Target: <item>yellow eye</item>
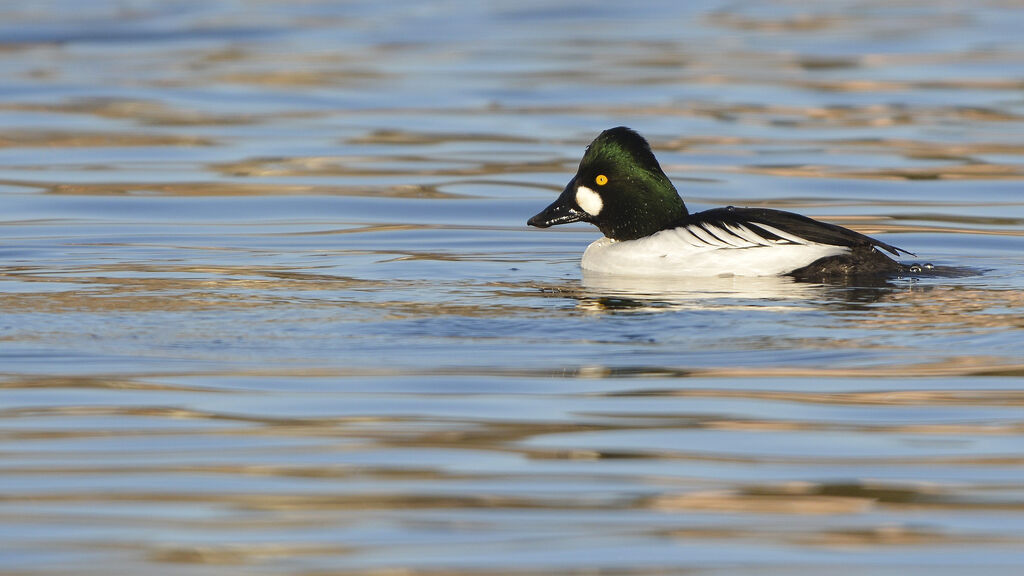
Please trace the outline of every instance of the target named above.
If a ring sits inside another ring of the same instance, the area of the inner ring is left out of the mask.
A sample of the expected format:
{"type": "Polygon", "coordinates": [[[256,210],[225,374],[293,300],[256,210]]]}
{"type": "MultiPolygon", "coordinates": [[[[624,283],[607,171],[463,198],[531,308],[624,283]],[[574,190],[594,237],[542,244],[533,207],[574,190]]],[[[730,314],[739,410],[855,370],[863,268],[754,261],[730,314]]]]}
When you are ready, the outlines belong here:
{"type": "Polygon", "coordinates": [[[601,174],[596,176],[595,181],[599,186],[602,186],[608,183],[608,179],[607,175],[601,174]]]}

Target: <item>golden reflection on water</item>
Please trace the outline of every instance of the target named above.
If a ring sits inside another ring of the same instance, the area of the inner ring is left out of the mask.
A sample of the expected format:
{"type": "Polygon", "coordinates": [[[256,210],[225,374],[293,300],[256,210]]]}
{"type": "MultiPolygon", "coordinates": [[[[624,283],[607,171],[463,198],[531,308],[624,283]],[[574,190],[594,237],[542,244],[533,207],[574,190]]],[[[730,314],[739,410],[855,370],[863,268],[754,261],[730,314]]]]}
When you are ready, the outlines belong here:
{"type": "Polygon", "coordinates": [[[178,107],[168,103],[151,100],[138,100],[123,98],[76,98],[53,104],[28,103],[22,102],[1,104],[0,109],[24,112],[38,112],[68,114],[83,114],[105,119],[126,120],[143,125],[174,126],[209,126],[247,124],[260,120],[260,116],[235,114],[212,114],[198,110],[178,107]]]}
{"type": "Polygon", "coordinates": [[[543,159],[529,162],[503,162],[495,160],[485,161],[466,159],[450,159],[440,160],[431,156],[407,155],[387,157],[350,157],[343,159],[333,158],[304,158],[300,157],[286,158],[254,159],[241,163],[220,165],[218,169],[228,174],[250,176],[334,176],[339,177],[376,176],[470,176],[549,172],[565,172],[570,165],[564,161],[543,159]],[[436,167],[440,164],[456,164],[451,167],[436,167]]]}
{"type": "Polygon", "coordinates": [[[52,194],[93,196],[116,195],[150,195],[173,196],[276,196],[285,195],[308,196],[363,196],[379,198],[430,198],[435,199],[457,197],[452,194],[444,193],[429,185],[399,185],[387,187],[373,186],[313,185],[288,185],[242,182],[227,183],[223,182],[155,183],[128,183],[120,182],[114,183],[60,184],[26,181],[8,181],[7,183],[28,187],[38,188],[52,194]]]}
{"type": "Polygon", "coordinates": [[[745,172],[775,176],[798,177],[823,177],[883,179],[928,180],[979,180],[984,179],[1005,180],[1015,180],[1024,178],[1024,170],[1018,165],[1000,165],[987,163],[956,166],[946,166],[931,168],[922,167],[876,170],[842,170],[831,167],[811,165],[799,166],[748,166],[741,169],[745,172]]]}
{"type": "Polygon", "coordinates": [[[52,148],[162,146],[210,146],[215,144],[212,140],[199,137],[133,133],[101,133],[52,131],[48,132],[28,131],[6,131],[0,138],[0,148],[20,148],[43,147],[52,148]]]}

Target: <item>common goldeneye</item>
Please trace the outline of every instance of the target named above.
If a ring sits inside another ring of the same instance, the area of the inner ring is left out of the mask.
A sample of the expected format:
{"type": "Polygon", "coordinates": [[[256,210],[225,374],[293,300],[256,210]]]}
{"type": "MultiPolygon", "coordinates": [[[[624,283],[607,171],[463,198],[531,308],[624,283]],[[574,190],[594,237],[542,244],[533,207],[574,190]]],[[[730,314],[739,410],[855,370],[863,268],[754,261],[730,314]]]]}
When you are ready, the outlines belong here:
{"type": "Polygon", "coordinates": [[[618,127],[603,131],[586,149],[578,170],[555,202],[530,219],[527,224],[542,228],[579,221],[595,224],[605,236],[589,245],[582,258],[582,268],[593,272],[638,276],[770,276],[787,275],[816,280],[838,276],[893,275],[903,272],[903,266],[879,251],[884,250],[896,256],[912,253],[848,229],[789,212],[769,209],[725,207],[690,214],[644,138],[630,128],[618,127]]]}

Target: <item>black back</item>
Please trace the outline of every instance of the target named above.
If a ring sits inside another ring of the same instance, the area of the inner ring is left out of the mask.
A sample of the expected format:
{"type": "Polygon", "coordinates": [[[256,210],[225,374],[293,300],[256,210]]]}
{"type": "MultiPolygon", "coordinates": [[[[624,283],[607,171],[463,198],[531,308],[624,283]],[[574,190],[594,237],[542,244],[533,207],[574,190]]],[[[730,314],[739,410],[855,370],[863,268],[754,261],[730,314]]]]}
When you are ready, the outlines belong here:
{"type": "MultiPolygon", "coordinates": [[[[907,251],[846,228],[836,225],[819,221],[796,213],[762,208],[742,208],[729,207],[713,209],[685,216],[683,220],[674,225],[684,225],[706,223],[712,224],[723,223],[736,225],[741,224],[748,227],[755,226],[759,223],[776,228],[794,236],[805,239],[811,242],[855,248],[860,247],[877,247],[899,257],[900,253],[914,255],[907,251]]],[[[768,239],[781,239],[776,235],[758,226],[756,232],[768,239]]]]}

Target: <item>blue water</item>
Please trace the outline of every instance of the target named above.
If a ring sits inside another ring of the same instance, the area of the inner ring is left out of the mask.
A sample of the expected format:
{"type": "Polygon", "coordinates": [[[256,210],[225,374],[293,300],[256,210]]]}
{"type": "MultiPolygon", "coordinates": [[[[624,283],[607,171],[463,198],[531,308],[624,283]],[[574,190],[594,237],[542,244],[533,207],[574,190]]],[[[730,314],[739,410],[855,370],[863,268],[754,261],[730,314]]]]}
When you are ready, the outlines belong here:
{"type": "Polygon", "coordinates": [[[0,574],[714,574],[1018,574],[1024,564],[1024,195],[1024,54],[1018,39],[1024,13],[1008,4],[701,2],[608,3],[69,2],[59,0],[0,8],[0,473],[0,574]],[[626,124],[646,135],[692,211],[727,205],[784,208],[854,228],[916,253],[907,261],[971,271],[959,277],[901,277],[874,285],[819,285],[767,278],[628,280],[583,275],[578,258],[598,232],[587,225],[528,230],[524,221],[549,203],[574,173],[585,145],[604,128],[626,124]]]}

